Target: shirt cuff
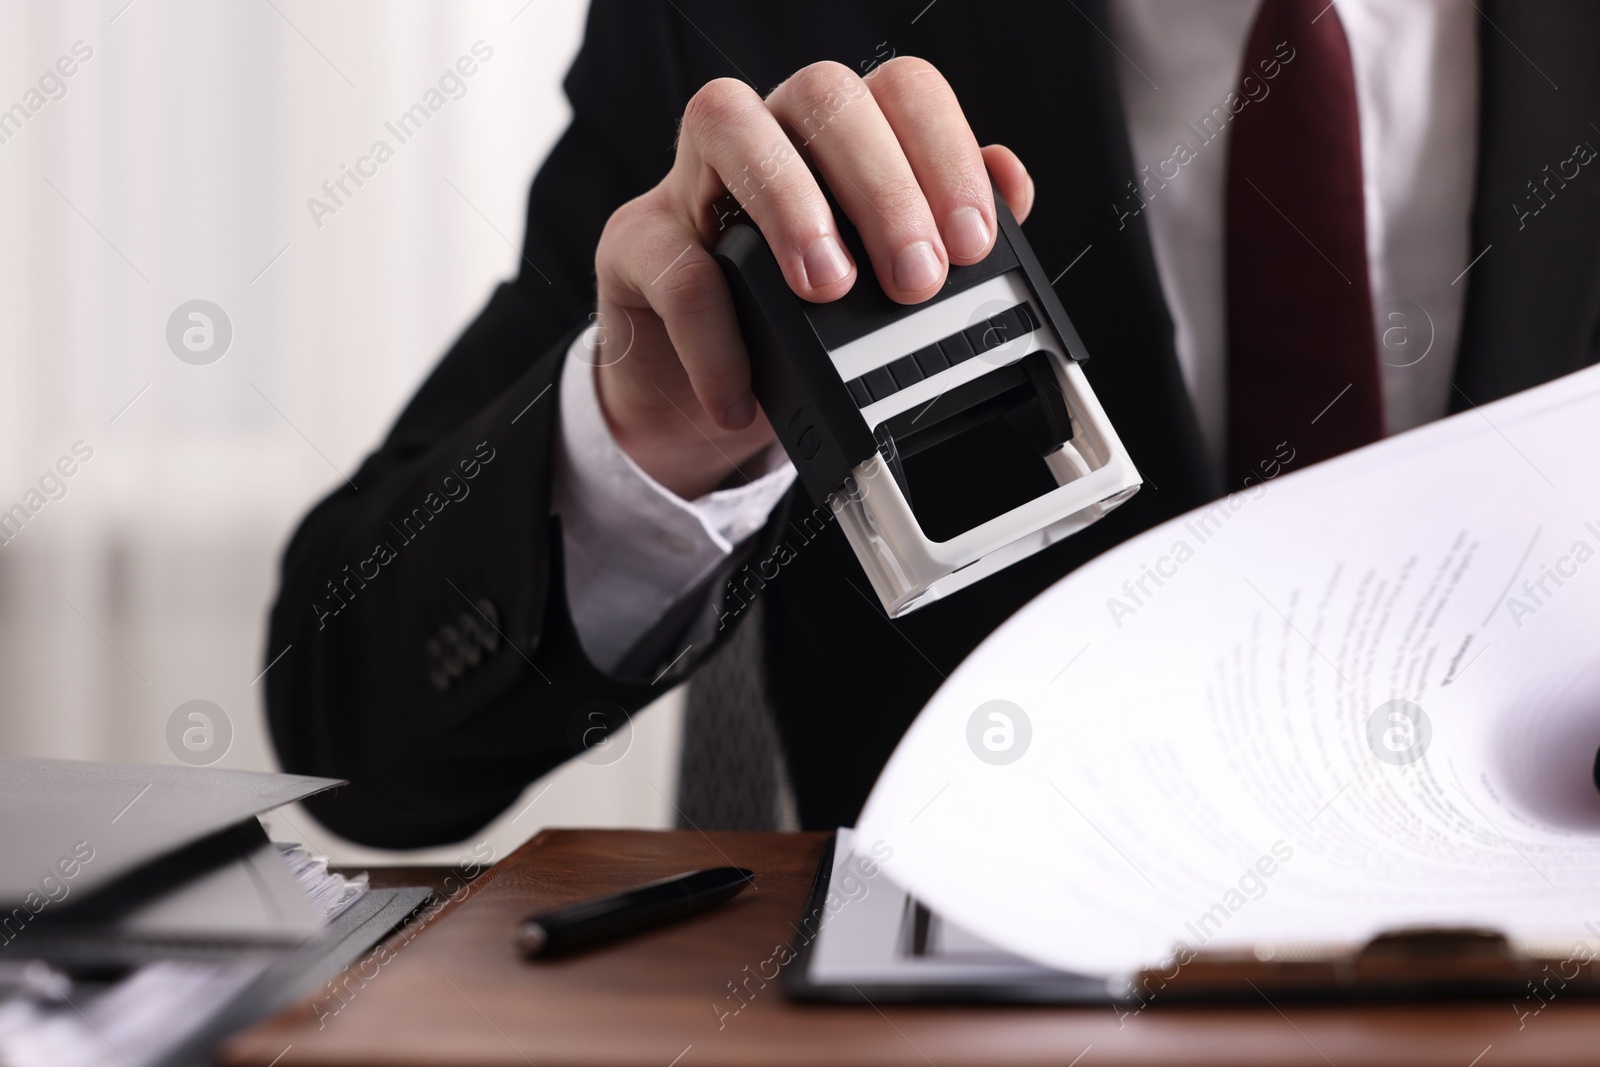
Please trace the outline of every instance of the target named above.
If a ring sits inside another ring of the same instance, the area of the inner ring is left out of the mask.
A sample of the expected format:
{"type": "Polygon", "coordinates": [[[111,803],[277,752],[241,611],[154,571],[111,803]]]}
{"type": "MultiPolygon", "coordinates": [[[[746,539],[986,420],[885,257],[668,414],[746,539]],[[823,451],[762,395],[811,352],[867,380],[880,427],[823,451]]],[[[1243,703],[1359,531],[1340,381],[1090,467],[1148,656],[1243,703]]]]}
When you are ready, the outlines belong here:
{"type": "Polygon", "coordinates": [[[797,476],[794,467],[775,444],[746,466],[755,477],[750,483],[686,501],[651,478],[616,444],[600,407],[594,379],[594,358],[585,330],[568,350],[560,381],[560,416],[553,492],[555,511],[561,516],[568,602],[575,630],[590,661],[602,670],[613,669],[632,645],[732,552],[738,543],[762,528],[797,476]]]}

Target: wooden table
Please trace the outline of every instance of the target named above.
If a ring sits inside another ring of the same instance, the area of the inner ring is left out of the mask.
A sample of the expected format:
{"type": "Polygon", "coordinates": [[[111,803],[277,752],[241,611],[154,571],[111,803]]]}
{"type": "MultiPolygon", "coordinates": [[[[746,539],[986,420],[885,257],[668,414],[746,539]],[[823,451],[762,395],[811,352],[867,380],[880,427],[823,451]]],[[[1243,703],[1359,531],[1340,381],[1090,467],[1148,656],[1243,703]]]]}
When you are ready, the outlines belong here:
{"type": "Polygon", "coordinates": [[[967,1064],[1178,1064],[1337,1067],[1376,1064],[1458,1067],[1600,1063],[1600,1004],[1557,997],[1538,1014],[1521,1018],[1505,1000],[1443,1005],[1163,1007],[1158,1003],[1127,1019],[1108,1008],[1035,1008],[819,1006],[788,1002],[775,983],[751,979],[741,1001],[729,989],[770,964],[778,944],[789,942],[825,838],[813,834],[553,830],[541,833],[462,892],[415,936],[398,935],[363,965],[338,997],[326,992],[235,1038],[221,1052],[221,1062],[238,1067],[317,1065],[644,1065],[648,1067],[845,1064],[956,1067],[967,1064]],[[713,913],[572,959],[532,964],[518,957],[509,937],[517,922],[531,912],[687,869],[733,863],[756,870],[758,887],[713,913]]]}

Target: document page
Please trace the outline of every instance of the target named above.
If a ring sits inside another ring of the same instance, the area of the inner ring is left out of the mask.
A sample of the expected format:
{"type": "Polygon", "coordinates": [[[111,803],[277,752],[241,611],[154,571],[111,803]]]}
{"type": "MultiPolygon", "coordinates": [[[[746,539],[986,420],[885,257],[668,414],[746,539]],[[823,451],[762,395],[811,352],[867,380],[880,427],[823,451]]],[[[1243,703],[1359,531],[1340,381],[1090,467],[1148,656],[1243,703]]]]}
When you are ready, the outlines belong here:
{"type": "Polygon", "coordinates": [[[891,846],[884,874],[950,921],[1003,948],[1062,970],[1119,976],[1190,951],[1245,948],[1267,957],[1306,942],[1357,945],[1386,930],[1417,925],[1487,927],[1561,951],[1580,939],[1600,951],[1600,789],[1600,368],[1461,414],[1296,473],[1271,477],[1296,445],[1286,440],[1248,488],[1133,539],[1060,581],[1002,626],[948,679],[911,728],[882,774],[857,825],[857,837],[891,846]]]}
{"type": "Polygon", "coordinates": [[[821,983],[874,983],[895,982],[948,985],[1005,982],[1016,984],[1054,982],[1062,978],[1057,972],[992,946],[940,916],[923,913],[920,925],[916,920],[916,902],[903,890],[876,877],[880,867],[870,850],[852,851],[856,838],[849,828],[838,829],[829,886],[831,900],[822,907],[809,965],[811,980],[821,983]]]}

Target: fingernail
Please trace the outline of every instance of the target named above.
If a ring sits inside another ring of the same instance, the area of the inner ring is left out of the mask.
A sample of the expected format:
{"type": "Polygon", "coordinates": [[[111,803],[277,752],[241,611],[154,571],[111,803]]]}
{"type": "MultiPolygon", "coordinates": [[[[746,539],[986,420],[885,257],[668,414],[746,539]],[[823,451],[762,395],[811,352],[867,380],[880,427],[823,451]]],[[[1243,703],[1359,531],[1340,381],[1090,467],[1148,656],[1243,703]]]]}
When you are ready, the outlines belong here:
{"type": "Polygon", "coordinates": [[[894,263],[894,278],[896,286],[904,291],[918,291],[926,289],[938,283],[943,272],[943,267],[930,242],[922,241],[906,247],[896,256],[894,263]]]}
{"type": "Polygon", "coordinates": [[[731,429],[743,429],[753,421],[756,411],[756,402],[754,396],[747,393],[743,398],[728,407],[724,414],[724,424],[731,429]]]}
{"type": "Polygon", "coordinates": [[[803,261],[808,283],[814,289],[831,285],[847,277],[850,271],[850,263],[837,239],[830,235],[826,235],[814,241],[804,253],[803,261]]]}
{"type": "Polygon", "coordinates": [[[975,260],[987,250],[990,237],[989,228],[981,213],[973,207],[967,206],[956,209],[947,219],[943,233],[946,248],[955,259],[975,260]]]}

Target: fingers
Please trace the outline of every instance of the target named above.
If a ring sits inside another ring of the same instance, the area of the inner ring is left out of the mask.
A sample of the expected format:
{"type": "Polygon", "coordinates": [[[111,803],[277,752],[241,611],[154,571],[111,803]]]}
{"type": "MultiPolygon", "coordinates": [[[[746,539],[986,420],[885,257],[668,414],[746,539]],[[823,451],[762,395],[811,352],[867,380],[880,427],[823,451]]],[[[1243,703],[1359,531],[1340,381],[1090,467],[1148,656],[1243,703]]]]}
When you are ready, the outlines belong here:
{"type": "Polygon", "coordinates": [[[968,265],[982,260],[992,249],[997,231],[995,209],[984,158],[950,85],[932,65],[918,58],[906,57],[892,60],[877,68],[867,82],[874,98],[903,149],[952,261],[968,265]]]}
{"type": "Polygon", "coordinates": [[[948,83],[929,63],[908,57],[884,63],[867,82],[839,63],[818,63],[799,71],[764,100],[744,83],[725,78],[702,87],[686,108],[673,169],[661,186],[618,210],[607,224],[596,259],[601,303],[653,313],[660,325],[643,327],[670,342],[670,361],[637,360],[608,375],[617,388],[632,389],[641,406],[685,403],[690,393],[715,427],[732,432],[751,426],[757,415],[747,356],[723,275],[709,251],[723,225],[711,205],[730,192],[763,233],[791,289],[806,300],[836,300],[854,285],[858,268],[843,244],[822,181],[858,229],[882,289],[895,301],[910,304],[931,298],[943,287],[949,263],[976,263],[992,250],[998,229],[990,175],[1020,221],[1032,207],[1033,182],[1013,152],[997,144],[980,149],[948,83]]]}
{"type": "Polygon", "coordinates": [[[729,191],[765,235],[792,290],[813,302],[837,299],[853,285],[856,269],[840,238],[817,176],[799,158],[802,149],[858,230],[884,292],[901,303],[916,303],[935,295],[943,285],[949,263],[976,263],[991,251],[998,231],[988,167],[992,160],[1002,190],[1028,210],[1032,182],[1013,153],[995,146],[981,151],[947,80],[926,61],[904,56],[881,65],[867,82],[839,63],[823,62],[808,66],[783,83],[763,102],[748,85],[728,78],[710,82],[693,96],[686,111],[671,183],[687,218],[710,244],[720,226],[705,207],[729,191]]]}
{"type": "Polygon", "coordinates": [[[1035,188],[1033,180],[1015,153],[1004,145],[986,145],[981,151],[988,170],[1017,221],[1022,223],[1031,211],[1034,202],[1035,188]]]}
{"type": "MultiPolygon", "coordinates": [[[[683,203],[697,208],[710,203],[725,190],[731,193],[763,232],[793,291],[809,300],[827,301],[843,295],[852,285],[856,271],[817,181],[800,159],[781,126],[759,96],[742,82],[722,78],[703,87],[691,100],[686,109],[672,181],[683,203]]],[[[694,221],[711,243],[716,221],[703,216],[694,221]]]]}
{"type": "MultiPolygon", "coordinates": [[[[685,373],[696,401],[719,428],[737,431],[750,425],[758,410],[751,390],[748,359],[724,276],[697,233],[660,195],[652,193],[627,204],[613,215],[602,235],[596,261],[601,299],[623,306],[647,307],[663,324],[681,373],[667,360],[663,366],[618,367],[638,379],[631,384],[638,390],[660,389],[662,400],[673,401],[685,373]]],[[[636,398],[643,406],[660,402],[646,394],[636,398]]]]}
{"type": "Polygon", "coordinates": [[[804,68],[771,92],[766,104],[798,143],[806,144],[812,161],[859,232],[885,293],[901,303],[915,303],[933,296],[944,283],[948,262],[943,238],[899,136],[861,78],[840,63],[824,62],[804,68]]]}

